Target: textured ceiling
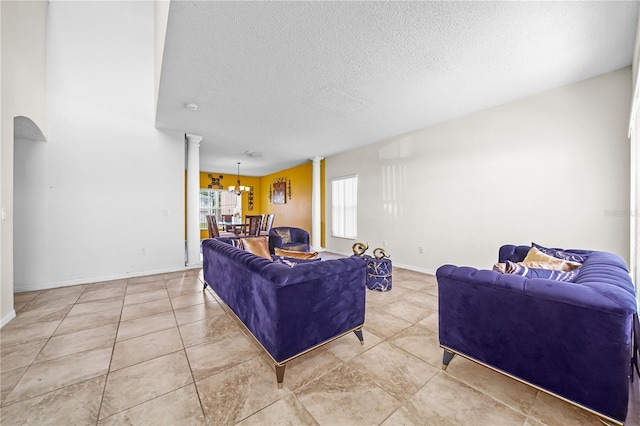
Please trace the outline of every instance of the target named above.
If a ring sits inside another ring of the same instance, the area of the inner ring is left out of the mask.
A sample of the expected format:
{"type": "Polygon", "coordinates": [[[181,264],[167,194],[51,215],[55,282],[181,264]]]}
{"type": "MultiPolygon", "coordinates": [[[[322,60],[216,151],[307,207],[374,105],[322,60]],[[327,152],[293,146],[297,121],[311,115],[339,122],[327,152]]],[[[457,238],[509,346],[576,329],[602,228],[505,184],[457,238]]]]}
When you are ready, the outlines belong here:
{"type": "Polygon", "coordinates": [[[388,138],[631,65],[639,2],[214,2],[172,1],[170,6],[157,111],[157,126],[201,135],[201,170],[236,173],[236,161],[242,161],[242,175],[263,175],[303,163],[311,156],[326,156],[388,138]],[[200,106],[196,112],[184,107],[189,102],[200,106]]]}

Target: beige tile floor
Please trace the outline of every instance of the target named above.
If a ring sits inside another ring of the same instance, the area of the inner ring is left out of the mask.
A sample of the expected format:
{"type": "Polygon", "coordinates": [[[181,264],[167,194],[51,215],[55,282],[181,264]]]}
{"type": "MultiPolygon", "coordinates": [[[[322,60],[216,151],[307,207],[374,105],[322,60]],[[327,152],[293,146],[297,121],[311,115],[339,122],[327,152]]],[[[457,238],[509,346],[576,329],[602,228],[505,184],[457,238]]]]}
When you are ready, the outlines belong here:
{"type": "MultiPolygon", "coordinates": [[[[202,291],[202,274],[200,270],[15,294],[17,317],[0,331],[1,363],[0,422],[2,426],[17,425],[343,425],[602,425],[596,416],[460,357],[455,358],[447,370],[443,372],[437,334],[437,284],[433,276],[395,268],[392,291],[383,293],[368,290],[364,347],[352,333],[293,361],[287,366],[283,389],[277,389],[273,366],[211,291],[202,291]]],[[[640,398],[636,379],[628,421],[629,425],[640,425],[640,398]]]]}

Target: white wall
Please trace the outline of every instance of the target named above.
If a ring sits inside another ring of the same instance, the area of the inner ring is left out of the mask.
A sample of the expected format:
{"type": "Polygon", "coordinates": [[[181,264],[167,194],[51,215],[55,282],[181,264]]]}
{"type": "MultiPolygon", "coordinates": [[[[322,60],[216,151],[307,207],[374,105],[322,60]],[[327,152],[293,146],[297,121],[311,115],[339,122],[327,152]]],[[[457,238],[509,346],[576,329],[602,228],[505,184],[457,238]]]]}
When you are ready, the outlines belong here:
{"type": "Polygon", "coordinates": [[[633,281],[636,285],[636,294],[638,302],[640,308],[640,293],[637,289],[640,284],[640,224],[639,220],[640,212],[640,181],[638,164],[640,160],[640,130],[638,126],[640,125],[640,84],[639,80],[640,52],[640,28],[636,28],[636,35],[632,68],[633,96],[632,112],[631,113],[629,127],[630,145],[630,186],[631,190],[630,197],[629,213],[630,231],[630,271],[633,281]]]}
{"type": "Polygon", "coordinates": [[[154,39],[155,43],[154,62],[155,76],[154,89],[154,102],[156,106],[158,97],[162,64],[167,26],[170,4],[170,0],[154,0],[154,26],[154,39]]]}
{"type": "MultiPolygon", "coordinates": [[[[497,260],[497,251],[501,244],[529,244],[533,241],[543,245],[613,251],[629,262],[629,219],[616,213],[628,209],[630,189],[629,178],[629,143],[627,135],[631,89],[631,70],[627,68],[587,80],[332,157],[326,159],[327,199],[331,198],[329,179],[333,177],[357,173],[359,178],[358,217],[358,241],[368,242],[371,250],[388,241],[387,251],[396,265],[432,273],[445,262],[489,269],[497,260]],[[424,254],[418,254],[418,247],[424,247],[424,254]]],[[[327,210],[327,249],[350,254],[353,241],[331,237],[331,213],[327,210]]]]}
{"type": "Polygon", "coordinates": [[[155,129],[154,78],[154,2],[51,2],[48,15],[48,89],[49,131],[47,143],[25,142],[16,145],[16,166],[15,283],[16,291],[44,288],[184,269],[184,138],[182,134],[163,132],[155,129]]]}
{"type": "Polygon", "coordinates": [[[41,132],[46,134],[47,125],[46,94],[46,23],[47,1],[1,1],[0,5],[1,63],[1,85],[0,180],[0,202],[4,217],[0,222],[0,328],[15,316],[13,305],[14,275],[14,261],[13,252],[15,211],[14,206],[14,117],[19,116],[27,117],[38,126],[41,132]]]}

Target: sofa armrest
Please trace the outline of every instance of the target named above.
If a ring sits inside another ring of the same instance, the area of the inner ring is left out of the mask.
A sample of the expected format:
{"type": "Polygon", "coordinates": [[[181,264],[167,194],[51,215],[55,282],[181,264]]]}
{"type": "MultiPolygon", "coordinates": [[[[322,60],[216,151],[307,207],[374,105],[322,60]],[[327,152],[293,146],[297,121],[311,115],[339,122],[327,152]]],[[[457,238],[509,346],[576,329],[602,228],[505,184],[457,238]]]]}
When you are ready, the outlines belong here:
{"type": "Polygon", "coordinates": [[[298,228],[291,228],[291,232],[292,242],[309,244],[309,233],[305,230],[298,228]]]}
{"type": "Polygon", "coordinates": [[[531,247],[529,246],[504,245],[500,247],[498,255],[498,262],[504,263],[508,260],[514,262],[519,262],[523,261],[531,247]]]}
{"type": "Polygon", "coordinates": [[[282,239],[274,229],[272,228],[269,232],[268,238],[269,248],[271,255],[275,253],[274,249],[276,248],[274,247],[281,247],[282,245],[282,239]]]}

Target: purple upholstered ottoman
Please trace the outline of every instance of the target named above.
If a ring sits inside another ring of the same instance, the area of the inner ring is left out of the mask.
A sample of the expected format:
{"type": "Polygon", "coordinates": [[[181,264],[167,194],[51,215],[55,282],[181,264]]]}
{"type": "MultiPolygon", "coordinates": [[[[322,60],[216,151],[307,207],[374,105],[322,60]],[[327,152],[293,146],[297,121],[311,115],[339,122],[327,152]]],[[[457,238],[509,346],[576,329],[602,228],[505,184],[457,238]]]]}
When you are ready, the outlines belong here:
{"type": "Polygon", "coordinates": [[[367,273],[366,282],[367,287],[372,290],[384,292],[392,290],[392,264],[391,260],[387,258],[379,259],[364,254],[363,259],[367,262],[366,273],[367,273]]]}

